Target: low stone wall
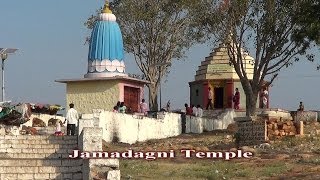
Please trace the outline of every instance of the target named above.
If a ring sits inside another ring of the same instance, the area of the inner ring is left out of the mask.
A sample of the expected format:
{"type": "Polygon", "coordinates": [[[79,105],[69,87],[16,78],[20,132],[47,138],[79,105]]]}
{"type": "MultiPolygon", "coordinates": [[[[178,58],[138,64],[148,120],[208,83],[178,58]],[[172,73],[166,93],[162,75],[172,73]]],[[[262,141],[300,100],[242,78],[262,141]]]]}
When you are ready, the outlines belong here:
{"type": "Polygon", "coordinates": [[[81,128],[93,126],[97,127],[101,127],[103,129],[103,133],[102,137],[106,142],[110,142],[115,141],[132,144],[138,142],[144,141],[152,139],[161,139],[180,135],[182,133],[181,116],[180,114],[170,113],[163,113],[162,118],[151,118],[143,116],[118,113],[111,112],[107,111],[100,112],[98,119],[93,116],[87,115],[83,117],[94,117],[90,119],[83,119],[79,120],[79,132],[81,132],[81,128]]]}
{"type": "Polygon", "coordinates": [[[281,119],[285,119],[292,120],[292,117],[290,111],[288,111],[280,109],[262,109],[260,113],[256,113],[260,116],[272,117],[276,117],[281,119]]]}
{"type": "Polygon", "coordinates": [[[291,112],[291,114],[293,118],[294,121],[297,122],[301,121],[306,122],[316,122],[318,119],[318,112],[316,111],[295,111],[291,112]]]}
{"type": "Polygon", "coordinates": [[[227,110],[223,112],[222,112],[217,116],[204,117],[186,116],[186,133],[195,133],[199,134],[204,132],[205,131],[209,131],[218,130],[227,129],[228,125],[234,122],[233,118],[235,117],[235,112],[232,110],[227,110]]]}
{"type": "MultiPolygon", "coordinates": [[[[114,141],[132,144],[152,139],[162,139],[180,135],[182,132],[182,119],[180,114],[162,112],[164,113],[158,113],[157,118],[153,118],[137,115],[133,115],[103,111],[98,112],[100,113],[86,114],[81,117],[84,118],[79,120],[79,132],[81,132],[84,127],[101,127],[103,130],[103,139],[107,142],[114,142],[114,141]]],[[[233,110],[220,111],[217,116],[213,116],[208,118],[202,117],[186,116],[186,133],[202,133],[205,131],[209,131],[221,129],[227,129],[228,125],[234,122],[233,119],[235,115],[233,110]]]]}

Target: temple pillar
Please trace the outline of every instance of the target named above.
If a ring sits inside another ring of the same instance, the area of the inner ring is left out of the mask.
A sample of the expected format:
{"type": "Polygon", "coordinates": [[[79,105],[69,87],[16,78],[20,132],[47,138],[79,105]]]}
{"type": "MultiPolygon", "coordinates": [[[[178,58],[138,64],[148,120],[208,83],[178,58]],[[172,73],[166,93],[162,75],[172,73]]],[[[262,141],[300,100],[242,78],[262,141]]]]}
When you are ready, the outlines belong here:
{"type": "Polygon", "coordinates": [[[234,84],[233,79],[230,79],[226,81],[226,89],[227,103],[227,107],[224,108],[234,108],[232,107],[233,103],[234,88],[234,84]]]}
{"type": "Polygon", "coordinates": [[[207,105],[208,101],[208,95],[209,81],[205,81],[203,84],[203,109],[205,109],[207,105]]]}

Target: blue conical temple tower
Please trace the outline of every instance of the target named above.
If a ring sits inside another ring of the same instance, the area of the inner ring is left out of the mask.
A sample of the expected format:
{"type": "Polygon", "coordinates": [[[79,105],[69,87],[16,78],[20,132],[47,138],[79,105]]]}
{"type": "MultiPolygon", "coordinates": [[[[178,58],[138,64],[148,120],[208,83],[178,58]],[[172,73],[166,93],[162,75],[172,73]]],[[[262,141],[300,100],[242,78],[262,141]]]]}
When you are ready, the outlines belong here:
{"type": "Polygon", "coordinates": [[[66,108],[70,103],[74,103],[75,107],[79,113],[85,114],[92,113],[94,109],[102,109],[112,111],[118,101],[124,102],[128,110],[128,113],[139,112],[139,104],[144,97],[144,85],[151,82],[140,79],[129,77],[125,72],[123,41],[120,28],[116,21],[116,17],[109,8],[109,4],[107,0],[101,12],[98,17],[98,20],[95,24],[91,34],[91,39],[89,47],[87,71],[83,78],[73,79],[65,79],[57,80],[55,82],[66,83],[66,108]]]}
{"type": "Polygon", "coordinates": [[[108,2],[107,1],[101,13],[98,18],[98,20],[95,24],[92,32],[91,37],[88,56],[88,71],[84,78],[101,77],[127,76],[125,72],[124,54],[122,34],[119,26],[116,21],[116,17],[109,8],[108,2]]]}

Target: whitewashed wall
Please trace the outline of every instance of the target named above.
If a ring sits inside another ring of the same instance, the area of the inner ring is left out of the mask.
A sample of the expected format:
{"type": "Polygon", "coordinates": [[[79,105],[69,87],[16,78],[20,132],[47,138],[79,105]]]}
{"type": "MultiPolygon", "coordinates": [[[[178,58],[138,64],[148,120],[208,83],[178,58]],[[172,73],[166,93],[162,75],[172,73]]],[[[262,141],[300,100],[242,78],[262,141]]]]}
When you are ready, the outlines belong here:
{"type": "Polygon", "coordinates": [[[202,131],[209,131],[218,130],[227,129],[228,125],[234,122],[233,118],[235,117],[235,112],[232,110],[228,110],[224,112],[216,118],[215,119],[211,118],[202,117],[202,118],[191,116],[187,116],[186,119],[186,133],[195,133],[199,134],[204,132],[202,131]]]}
{"type": "MultiPolygon", "coordinates": [[[[103,139],[108,142],[116,141],[126,143],[132,144],[152,139],[162,139],[166,138],[180,135],[182,132],[182,120],[180,114],[170,113],[164,113],[164,117],[160,119],[144,117],[144,116],[131,115],[106,111],[101,111],[98,116],[97,114],[93,115],[87,114],[82,116],[83,119],[79,119],[79,134],[83,127],[100,126],[103,130],[103,139]]],[[[191,116],[186,116],[186,133],[201,133],[204,131],[210,131],[218,129],[226,129],[228,125],[232,123],[234,118],[235,114],[233,110],[229,111],[221,113],[216,119],[208,118],[202,118],[191,116]]]]}
{"type": "Polygon", "coordinates": [[[114,140],[118,140],[120,142],[132,144],[136,142],[146,141],[152,139],[159,139],[171,137],[180,135],[182,131],[181,118],[180,114],[169,113],[165,113],[164,118],[162,119],[151,118],[125,114],[109,112],[110,111],[105,111],[100,113],[99,122],[99,127],[103,127],[103,139],[108,142],[110,142],[114,140]]]}

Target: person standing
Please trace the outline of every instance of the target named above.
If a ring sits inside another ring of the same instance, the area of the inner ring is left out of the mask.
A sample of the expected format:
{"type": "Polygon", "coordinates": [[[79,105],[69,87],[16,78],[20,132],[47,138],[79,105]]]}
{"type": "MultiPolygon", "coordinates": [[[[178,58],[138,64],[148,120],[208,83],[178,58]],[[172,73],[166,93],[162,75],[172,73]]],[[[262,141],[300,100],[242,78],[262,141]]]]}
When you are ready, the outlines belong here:
{"type": "Polygon", "coordinates": [[[63,134],[61,130],[62,122],[61,120],[57,120],[56,123],[55,137],[56,136],[62,136],[63,134]]]}
{"type": "Polygon", "coordinates": [[[70,104],[69,105],[70,108],[67,113],[65,122],[64,123],[67,121],[67,135],[75,135],[75,132],[76,124],[79,118],[78,112],[74,109],[74,104],[72,103],[70,104]]]}
{"type": "Polygon", "coordinates": [[[202,117],[203,115],[203,110],[200,105],[197,105],[197,109],[198,117],[202,117]]]}
{"type": "Polygon", "coordinates": [[[119,112],[122,113],[126,113],[127,108],[126,107],[124,104],[124,102],[122,102],[120,103],[119,112]]]}
{"type": "Polygon", "coordinates": [[[264,88],[264,90],[262,94],[262,106],[263,104],[262,108],[264,109],[267,108],[268,100],[268,92],[266,88],[264,88]]]}
{"type": "Polygon", "coordinates": [[[193,115],[197,117],[198,115],[198,111],[196,106],[192,105],[191,104],[193,115]]]}
{"type": "Polygon", "coordinates": [[[144,113],[142,114],[147,115],[148,107],[147,102],[146,104],[145,99],[142,99],[142,102],[140,104],[140,113],[144,113]]]}
{"type": "Polygon", "coordinates": [[[239,109],[240,103],[240,94],[238,88],[236,88],[236,90],[235,94],[233,98],[234,105],[234,109],[239,109]]]}
{"type": "Polygon", "coordinates": [[[121,104],[119,100],[116,105],[117,109],[118,113],[119,112],[120,104],[121,104]]]}
{"type": "Polygon", "coordinates": [[[209,109],[209,105],[212,110],[213,108],[213,95],[214,97],[213,92],[209,86],[208,88],[208,101],[206,109],[208,110],[209,109]]]}
{"type": "Polygon", "coordinates": [[[192,116],[193,115],[193,111],[191,107],[189,107],[187,103],[185,103],[186,113],[186,115],[191,115],[192,116]]]}

